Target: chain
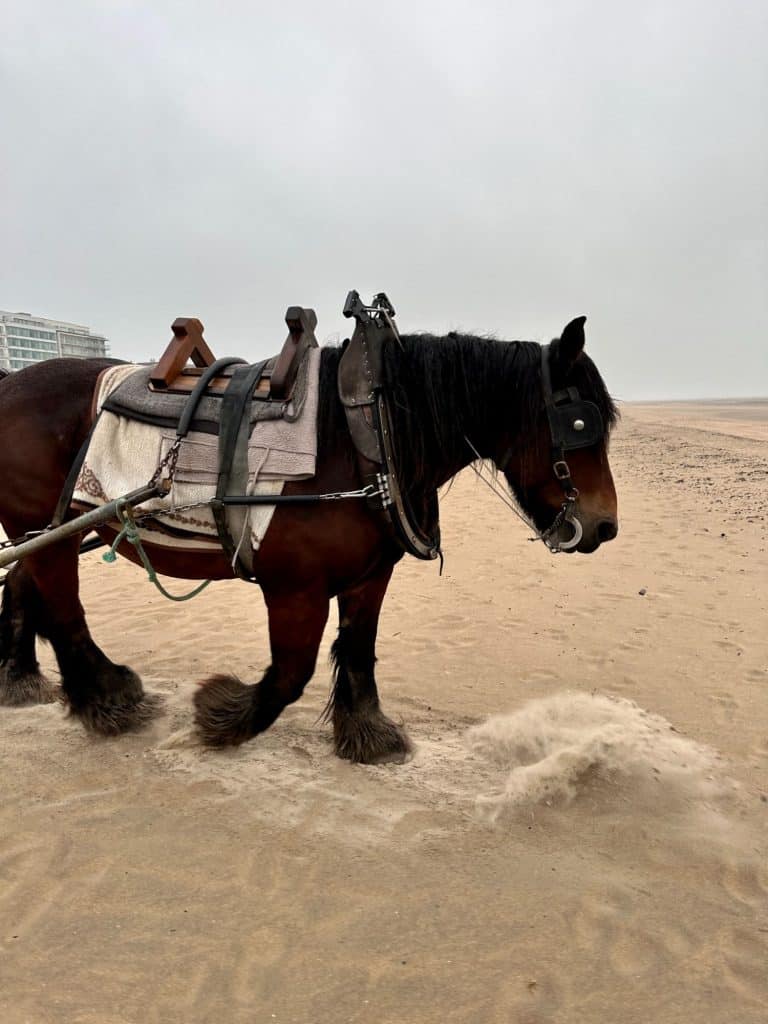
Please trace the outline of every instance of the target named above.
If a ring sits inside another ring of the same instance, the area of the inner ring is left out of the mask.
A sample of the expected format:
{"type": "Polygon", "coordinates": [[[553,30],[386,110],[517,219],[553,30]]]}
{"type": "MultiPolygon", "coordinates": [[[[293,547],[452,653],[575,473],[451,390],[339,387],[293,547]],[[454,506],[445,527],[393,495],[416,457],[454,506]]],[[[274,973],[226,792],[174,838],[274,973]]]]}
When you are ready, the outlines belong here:
{"type": "Polygon", "coordinates": [[[151,484],[159,483],[162,477],[163,470],[168,466],[168,471],[163,483],[167,493],[170,489],[175,473],[178,460],[180,447],[183,439],[182,437],[177,437],[164,456],[156,468],[155,472],[149,482],[151,484]]]}
{"type": "Polygon", "coordinates": [[[359,499],[378,497],[382,496],[382,491],[371,483],[362,488],[350,491],[330,492],[318,495],[319,499],[325,501],[331,501],[348,499],[353,498],[361,498],[359,499]]]}
{"type": "MultiPolygon", "coordinates": [[[[381,496],[381,491],[372,484],[356,490],[328,492],[310,496],[319,502],[324,501],[335,501],[351,499],[365,499],[381,496]]],[[[179,513],[198,508],[209,507],[214,499],[206,499],[175,506],[165,509],[159,509],[147,511],[132,517],[135,522],[139,523],[145,520],[162,516],[173,516],[179,513]]],[[[280,504],[280,495],[275,495],[275,505],[280,504]]]]}
{"type": "Polygon", "coordinates": [[[192,502],[186,504],[175,506],[165,509],[159,509],[147,511],[133,516],[134,521],[138,523],[148,519],[160,516],[171,516],[185,511],[210,505],[210,499],[207,500],[192,502]]]}

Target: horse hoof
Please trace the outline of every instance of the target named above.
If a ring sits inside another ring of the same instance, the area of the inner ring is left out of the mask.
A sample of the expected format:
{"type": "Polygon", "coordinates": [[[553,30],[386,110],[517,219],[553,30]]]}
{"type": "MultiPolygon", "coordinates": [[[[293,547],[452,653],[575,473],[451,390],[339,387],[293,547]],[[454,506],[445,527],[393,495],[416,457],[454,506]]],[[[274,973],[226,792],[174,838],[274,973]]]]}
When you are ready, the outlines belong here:
{"type": "Polygon", "coordinates": [[[195,724],[198,735],[203,744],[210,747],[237,746],[252,738],[258,731],[254,724],[257,687],[245,684],[235,676],[221,674],[209,678],[200,684],[194,696],[195,724]]]}
{"type": "Polygon", "coordinates": [[[336,753],[340,758],[367,765],[380,765],[390,763],[403,764],[412,757],[413,747],[405,731],[379,712],[372,716],[364,716],[337,710],[334,716],[334,740],[336,753]]]}
{"type": "Polygon", "coordinates": [[[41,672],[32,672],[17,674],[9,672],[6,666],[0,669],[0,706],[17,707],[54,703],[59,697],[60,692],[41,672]]]}
{"type": "Polygon", "coordinates": [[[409,743],[409,750],[398,750],[386,752],[375,756],[368,760],[359,762],[365,764],[378,766],[388,764],[404,764],[411,760],[413,755],[412,748],[409,743]]]}
{"type": "Polygon", "coordinates": [[[144,692],[141,697],[128,703],[93,703],[70,712],[78,717],[88,732],[105,737],[113,737],[123,733],[142,729],[163,712],[164,699],[161,695],[144,692]]]}
{"type": "Polygon", "coordinates": [[[95,692],[89,690],[84,695],[82,686],[75,688],[65,679],[63,685],[71,714],[79,718],[88,732],[104,736],[115,736],[122,733],[141,729],[162,712],[164,701],[162,696],[145,692],[138,675],[126,666],[109,665],[108,669],[100,673],[95,692]]]}

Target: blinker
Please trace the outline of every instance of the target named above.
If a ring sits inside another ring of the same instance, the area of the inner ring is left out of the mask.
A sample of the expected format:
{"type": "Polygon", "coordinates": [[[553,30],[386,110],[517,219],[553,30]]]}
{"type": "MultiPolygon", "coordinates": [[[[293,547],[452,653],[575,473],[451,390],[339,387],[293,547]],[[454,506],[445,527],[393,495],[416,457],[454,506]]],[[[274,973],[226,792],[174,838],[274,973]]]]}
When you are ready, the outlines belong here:
{"type": "Polygon", "coordinates": [[[602,419],[599,409],[595,404],[581,398],[577,390],[572,388],[565,391],[557,392],[553,397],[553,404],[547,409],[554,443],[561,446],[565,451],[589,446],[598,443],[602,438],[604,433],[602,419]]]}

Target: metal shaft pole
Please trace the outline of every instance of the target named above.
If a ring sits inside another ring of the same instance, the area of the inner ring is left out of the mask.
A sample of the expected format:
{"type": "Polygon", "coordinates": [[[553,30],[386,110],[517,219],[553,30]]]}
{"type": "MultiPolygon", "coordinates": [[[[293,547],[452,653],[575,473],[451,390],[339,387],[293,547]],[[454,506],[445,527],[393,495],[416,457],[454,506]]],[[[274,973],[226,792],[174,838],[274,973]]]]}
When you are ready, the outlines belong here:
{"type": "Polygon", "coordinates": [[[118,507],[134,506],[165,493],[155,484],[149,484],[118,499],[108,503],[48,531],[12,547],[0,549],[0,569],[58,541],[79,533],[87,531],[96,526],[117,518],[118,507]]]}

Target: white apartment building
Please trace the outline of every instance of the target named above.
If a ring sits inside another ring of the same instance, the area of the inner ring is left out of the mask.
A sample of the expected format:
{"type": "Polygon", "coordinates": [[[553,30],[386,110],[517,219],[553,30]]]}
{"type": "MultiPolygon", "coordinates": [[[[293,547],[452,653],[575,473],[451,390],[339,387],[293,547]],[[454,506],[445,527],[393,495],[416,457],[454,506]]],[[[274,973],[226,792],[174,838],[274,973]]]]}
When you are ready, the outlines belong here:
{"type": "Polygon", "coordinates": [[[63,356],[80,358],[103,357],[108,354],[108,341],[104,337],[94,334],[85,326],[33,316],[27,313],[13,313],[0,310],[0,369],[17,370],[43,360],[63,356]]]}

